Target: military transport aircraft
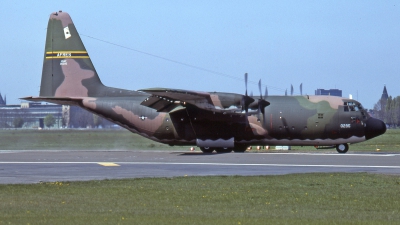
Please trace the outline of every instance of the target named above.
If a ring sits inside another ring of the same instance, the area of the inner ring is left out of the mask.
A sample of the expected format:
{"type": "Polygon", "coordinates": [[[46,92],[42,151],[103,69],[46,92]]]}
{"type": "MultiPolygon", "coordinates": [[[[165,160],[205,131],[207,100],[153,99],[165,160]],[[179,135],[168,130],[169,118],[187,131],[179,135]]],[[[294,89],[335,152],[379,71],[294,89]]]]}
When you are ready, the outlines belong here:
{"type": "Polygon", "coordinates": [[[341,97],[304,95],[296,96],[262,96],[260,80],[259,85],[260,96],[255,97],[247,95],[247,73],[245,77],[245,94],[240,94],[157,88],[142,89],[137,91],[114,88],[103,85],[82,42],[75,26],[68,13],[60,11],[51,14],[48,24],[41,84],[39,97],[26,97],[21,99],[32,101],[43,101],[59,104],[79,106],[146,138],[173,146],[177,145],[198,146],[205,154],[214,151],[219,153],[235,151],[243,153],[249,145],[334,146],[341,153],[347,153],[350,143],[361,142],[385,133],[386,127],[383,122],[370,116],[358,101],[341,97]]]}

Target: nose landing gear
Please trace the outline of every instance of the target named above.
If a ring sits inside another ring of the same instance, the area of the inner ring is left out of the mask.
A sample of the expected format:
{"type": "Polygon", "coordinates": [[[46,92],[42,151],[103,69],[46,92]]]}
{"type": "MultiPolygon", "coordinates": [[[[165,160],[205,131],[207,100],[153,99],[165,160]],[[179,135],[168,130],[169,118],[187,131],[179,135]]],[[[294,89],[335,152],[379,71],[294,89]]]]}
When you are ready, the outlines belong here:
{"type": "Polygon", "coordinates": [[[211,153],[215,150],[213,148],[207,147],[200,147],[201,151],[204,153],[211,153]]]}
{"type": "Polygon", "coordinates": [[[348,144],[346,143],[342,144],[340,144],[336,145],[336,148],[337,152],[343,154],[347,152],[349,148],[348,144]]]}

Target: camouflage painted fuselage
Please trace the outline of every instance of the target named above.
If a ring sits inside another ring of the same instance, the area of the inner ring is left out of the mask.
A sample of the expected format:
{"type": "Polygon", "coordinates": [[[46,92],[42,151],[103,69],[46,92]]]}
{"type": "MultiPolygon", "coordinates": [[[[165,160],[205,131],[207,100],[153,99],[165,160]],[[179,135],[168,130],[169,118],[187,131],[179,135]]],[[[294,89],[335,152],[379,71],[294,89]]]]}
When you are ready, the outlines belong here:
{"type": "MultiPolygon", "coordinates": [[[[193,105],[178,103],[171,112],[159,112],[155,109],[141,105],[150,95],[137,92],[137,96],[125,97],[113,97],[87,98],[82,101],[83,107],[134,132],[156,141],[173,145],[196,145],[196,139],[207,140],[227,139],[234,138],[235,143],[250,145],[332,145],[340,143],[353,143],[365,140],[365,132],[364,125],[369,118],[367,114],[357,101],[336,97],[308,96],[270,96],[266,99],[272,104],[265,108],[265,123],[263,116],[257,113],[246,117],[242,110],[226,113],[219,111],[201,109],[193,105]],[[353,110],[346,105],[350,102],[360,107],[353,110]]],[[[240,108],[237,103],[240,99],[241,95],[225,93],[210,93],[216,96],[221,96],[220,103],[228,107],[236,105],[240,108]]]]}
{"type": "Polygon", "coordinates": [[[350,99],[328,96],[268,96],[263,99],[259,97],[250,97],[239,94],[166,89],[160,88],[146,89],[135,91],[126,90],[104,86],[100,80],[87,52],[69,15],[62,11],[50,14],[47,34],[40,93],[40,97],[27,97],[23,99],[34,101],[45,101],[60,104],[77,105],[90,111],[131,131],[158,142],[174,145],[196,145],[200,147],[229,148],[242,148],[249,145],[336,145],[344,143],[356,143],[376,136],[385,132],[386,128],[383,122],[370,117],[359,102],[350,99]],[[250,98],[253,102],[246,103],[245,98],[250,98]],[[245,108],[250,109],[247,114],[245,108]]]}

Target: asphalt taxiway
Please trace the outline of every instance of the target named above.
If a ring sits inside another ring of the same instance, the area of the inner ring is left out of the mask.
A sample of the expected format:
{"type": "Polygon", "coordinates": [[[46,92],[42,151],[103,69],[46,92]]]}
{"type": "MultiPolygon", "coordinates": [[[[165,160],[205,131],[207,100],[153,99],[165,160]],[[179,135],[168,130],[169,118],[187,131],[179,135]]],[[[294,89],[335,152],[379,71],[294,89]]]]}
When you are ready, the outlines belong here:
{"type": "Polygon", "coordinates": [[[273,175],[297,173],[330,172],[364,172],[400,175],[400,154],[380,153],[349,153],[345,154],[331,153],[295,153],[291,152],[273,153],[238,153],[216,154],[203,154],[199,152],[144,151],[41,151],[36,150],[28,151],[9,151],[1,150],[0,155],[0,183],[4,184],[17,183],[30,183],[64,181],[75,181],[148,177],[202,176],[225,175],[240,175],[244,176],[259,175],[273,175]]]}

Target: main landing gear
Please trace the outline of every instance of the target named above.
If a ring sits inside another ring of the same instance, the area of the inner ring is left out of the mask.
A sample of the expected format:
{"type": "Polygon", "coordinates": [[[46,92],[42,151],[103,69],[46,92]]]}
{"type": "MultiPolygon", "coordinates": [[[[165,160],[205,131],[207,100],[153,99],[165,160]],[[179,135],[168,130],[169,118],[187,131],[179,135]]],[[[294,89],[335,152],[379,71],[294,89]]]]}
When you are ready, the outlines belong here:
{"type": "Polygon", "coordinates": [[[215,150],[213,148],[207,147],[200,147],[201,151],[204,153],[211,153],[215,150]]]}
{"type": "Polygon", "coordinates": [[[229,153],[233,151],[236,153],[242,153],[246,151],[247,147],[241,147],[243,146],[237,147],[235,145],[235,148],[218,148],[204,147],[200,147],[200,148],[203,153],[211,153],[215,150],[218,153],[229,153]]]}
{"type": "Polygon", "coordinates": [[[230,148],[218,148],[204,147],[200,147],[201,151],[204,153],[211,153],[215,150],[218,153],[228,153],[232,152],[232,149],[230,148]]]}
{"type": "Polygon", "coordinates": [[[340,144],[336,145],[336,148],[337,152],[343,154],[347,152],[349,148],[348,144],[346,143],[342,144],[340,144]]]}

